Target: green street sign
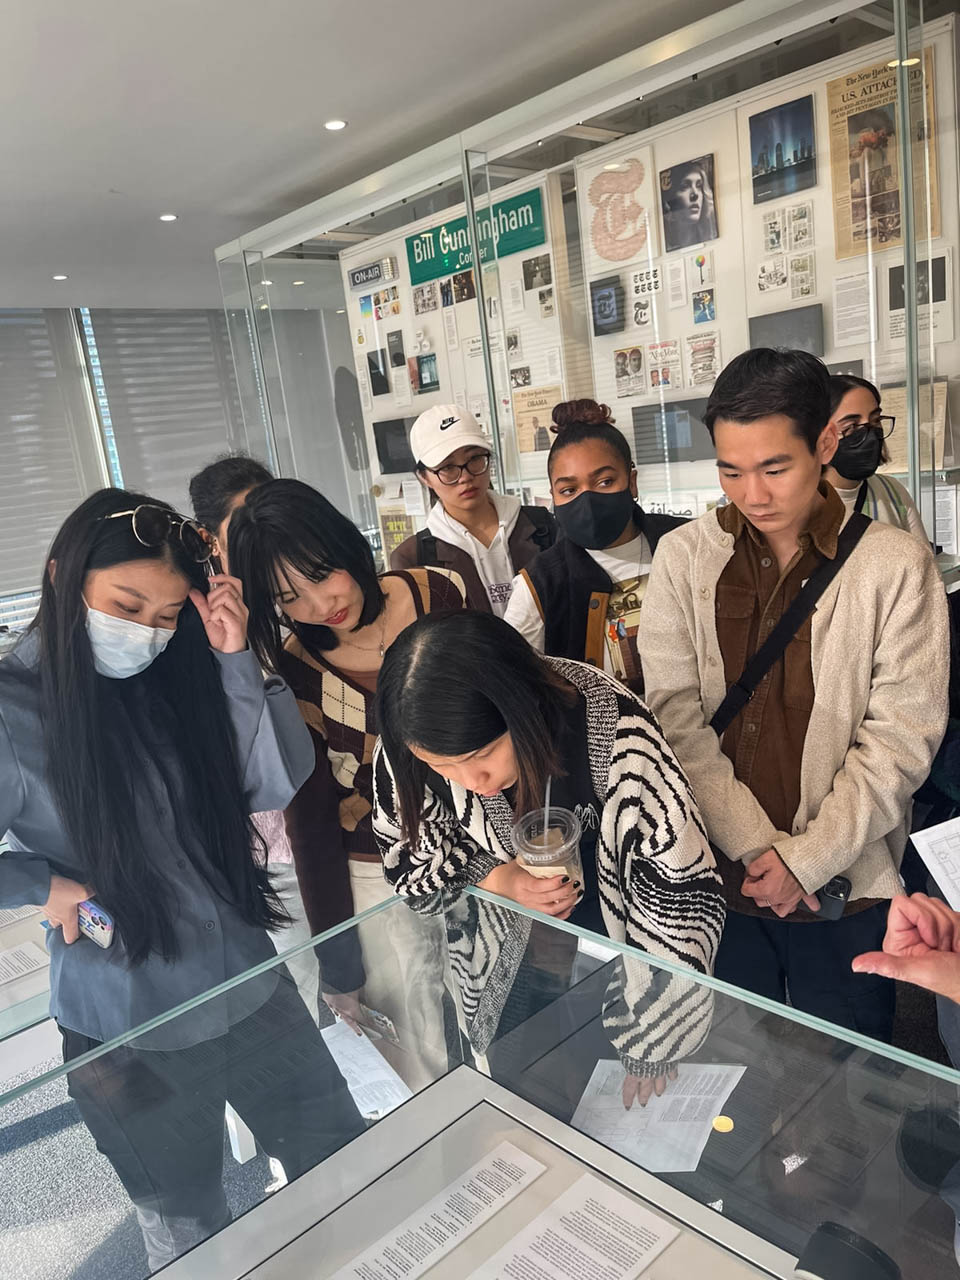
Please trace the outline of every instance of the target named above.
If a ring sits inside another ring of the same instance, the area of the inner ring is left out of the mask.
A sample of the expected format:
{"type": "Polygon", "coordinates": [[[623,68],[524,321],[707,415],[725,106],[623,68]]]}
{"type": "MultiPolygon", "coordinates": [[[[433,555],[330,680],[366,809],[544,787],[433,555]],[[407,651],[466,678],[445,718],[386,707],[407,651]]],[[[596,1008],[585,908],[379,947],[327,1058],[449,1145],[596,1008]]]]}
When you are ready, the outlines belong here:
{"type": "MultiPolygon", "coordinates": [[[[536,188],[517,196],[511,197],[477,213],[481,264],[544,244],[546,237],[541,188],[536,188]]],[[[411,283],[415,285],[470,268],[473,264],[466,217],[461,217],[406,238],[406,246],[411,283]]]]}

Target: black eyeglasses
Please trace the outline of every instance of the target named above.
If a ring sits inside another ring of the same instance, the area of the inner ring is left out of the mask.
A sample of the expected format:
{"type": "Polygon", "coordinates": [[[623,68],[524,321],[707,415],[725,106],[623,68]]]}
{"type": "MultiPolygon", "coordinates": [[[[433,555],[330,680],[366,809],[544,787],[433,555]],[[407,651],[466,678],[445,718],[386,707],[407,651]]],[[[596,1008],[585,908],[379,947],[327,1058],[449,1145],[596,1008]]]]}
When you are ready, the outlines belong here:
{"type": "Polygon", "coordinates": [[[475,478],[484,474],[489,470],[491,458],[489,453],[482,453],[471,458],[464,464],[447,464],[439,468],[426,467],[426,469],[437,476],[442,484],[450,486],[455,485],[459,482],[464,471],[475,478]]]}
{"type": "Polygon", "coordinates": [[[138,541],[146,547],[155,548],[161,546],[176,534],[186,555],[197,563],[207,563],[213,554],[212,543],[205,531],[195,522],[175,512],[153,504],[141,504],[137,508],[110,514],[105,519],[130,517],[133,532],[138,541]]]}
{"type": "Polygon", "coordinates": [[[851,424],[840,431],[840,438],[846,440],[859,439],[863,437],[855,434],[865,432],[869,430],[880,430],[883,438],[888,438],[893,432],[897,418],[893,416],[881,416],[873,421],[851,424]]]}

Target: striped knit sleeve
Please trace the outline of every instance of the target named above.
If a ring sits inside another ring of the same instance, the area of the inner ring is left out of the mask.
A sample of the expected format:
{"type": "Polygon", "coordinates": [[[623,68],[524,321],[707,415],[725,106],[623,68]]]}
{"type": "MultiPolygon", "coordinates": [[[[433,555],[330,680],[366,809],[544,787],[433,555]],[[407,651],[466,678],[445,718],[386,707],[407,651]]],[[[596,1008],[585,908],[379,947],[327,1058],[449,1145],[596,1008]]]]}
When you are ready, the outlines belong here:
{"type": "Polygon", "coordinates": [[[468,834],[442,798],[426,787],[418,842],[415,848],[403,839],[394,776],[382,743],[377,743],[373,763],[374,785],[373,828],[383,860],[385,877],[396,893],[410,897],[432,895],[444,890],[458,890],[469,884],[477,884],[498,864],[498,860],[485,850],[468,834]]]}
{"type": "MultiPolygon", "coordinates": [[[[638,699],[619,698],[620,713],[610,757],[609,782],[602,815],[598,864],[609,877],[613,867],[621,891],[623,940],[655,959],[661,958],[703,973],[711,973],[725,917],[721,881],[689,783],[662,734],[655,717],[638,699]]],[[[632,957],[624,957],[609,993],[603,1020],[627,1069],[637,1075],[659,1075],[699,1046],[709,1027],[712,993],[693,982],[632,957]]]]}

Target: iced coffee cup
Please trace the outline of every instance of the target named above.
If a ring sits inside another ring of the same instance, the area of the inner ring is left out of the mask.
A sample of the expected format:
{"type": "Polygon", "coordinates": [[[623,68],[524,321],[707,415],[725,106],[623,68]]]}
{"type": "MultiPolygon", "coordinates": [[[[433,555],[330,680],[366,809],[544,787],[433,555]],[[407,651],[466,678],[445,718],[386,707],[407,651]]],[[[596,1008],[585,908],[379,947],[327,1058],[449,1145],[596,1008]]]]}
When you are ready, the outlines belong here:
{"type": "Polygon", "coordinates": [[[515,825],[512,833],[517,863],[532,876],[545,879],[562,875],[582,883],[583,877],[579,846],[581,835],[581,825],[577,816],[565,808],[551,807],[547,810],[540,809],[524,815],[515,825]]]}

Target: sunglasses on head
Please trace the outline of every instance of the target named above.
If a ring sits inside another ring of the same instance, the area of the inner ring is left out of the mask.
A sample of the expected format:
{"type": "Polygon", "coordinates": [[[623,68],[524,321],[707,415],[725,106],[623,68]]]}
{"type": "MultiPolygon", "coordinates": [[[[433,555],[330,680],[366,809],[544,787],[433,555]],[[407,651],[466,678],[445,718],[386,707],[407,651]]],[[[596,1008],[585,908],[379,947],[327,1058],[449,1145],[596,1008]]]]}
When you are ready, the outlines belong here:
{"type": "Polygon", "coordinates": [[[105,519],[130,518],[133,533],[141,544],[150,548],[160,547],[176,535],[185,554],[196,563],[209,565],[213,552],[213,546],[208,534],[194,521],[166,508],[151,504],[142,504],[134,509],[109,514],[105,519]]]}

